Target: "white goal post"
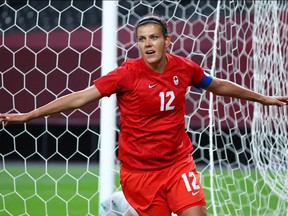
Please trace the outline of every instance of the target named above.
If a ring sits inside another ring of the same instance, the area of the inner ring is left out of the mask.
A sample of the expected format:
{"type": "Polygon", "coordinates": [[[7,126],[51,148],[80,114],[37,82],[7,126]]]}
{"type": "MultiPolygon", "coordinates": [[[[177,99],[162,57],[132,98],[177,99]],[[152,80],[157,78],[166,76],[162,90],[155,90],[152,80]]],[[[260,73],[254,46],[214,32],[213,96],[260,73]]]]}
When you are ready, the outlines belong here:
{"type": "MultiPolygon", "coordinates": [[[[272,1],[206,1],[138,0],[134,1],[74,0],[61,1],[51,0],[38,0],[17,1],[1,0],[0,8],[0,113],[27,112],[61,96],[91,86],[93,80],[110,71],[129,58],[139,58],[133,27],[137,20],[148,13],[154,13],[164,16],[167,20],[172,42],[167,51],[193,60],[214,76],[227,79],[266,95],[288,95],[288,4],[285,0],[272,1]]],[[[99,215],[99,204],[115,191],[121,190],[119,183],[119,161],[117,160],[119,124],[115,95],[79,109],[42,118],[23,124],[0,125],[0,215],[99,215]]],[[[198,91],[192,87],[186,93],[186,129],[194,145],[193,156],[199,171],[206,198],[208,215],[282,215],[288,212],[288,164],[287,107],[267,107],[259,104],[231,98],[215,96],[204,91],[198,91]]]]}
{"type": "MultiPolygon", "coordinates": [[[[114,150],[116,146],[115,142],[116,138],[116,103],[115,94],[109,98],[103,98],[101,102],[101,117],[100,126],[101,130],[100,147],[101,154],[100,155],[100,182],[99,186],[100,190],[100,194],[99,203],[102,203],[112,195],[114,189],[113,187],[115,180],[113,171],[115,163],[115,155],[111,154],[114,150]]],[[[103,7],[102,24],[103,28],[102,33],[102,75],[104,75],[116,68],[117,64],[117,1],[103,1],[103,7]]]]}

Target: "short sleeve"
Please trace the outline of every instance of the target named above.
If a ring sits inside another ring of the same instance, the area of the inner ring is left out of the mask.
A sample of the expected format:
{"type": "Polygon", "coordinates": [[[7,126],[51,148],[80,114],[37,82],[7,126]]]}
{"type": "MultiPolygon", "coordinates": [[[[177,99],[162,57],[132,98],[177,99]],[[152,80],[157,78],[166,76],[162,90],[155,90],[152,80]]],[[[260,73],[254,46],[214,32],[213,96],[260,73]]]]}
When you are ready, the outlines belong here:
{"type": "Polygon", "coordinates": [[[193,61],[185,58],[186,68],[189,72],[190,76],[189,86],[194,86],[201,82],[202,79],[204,75],[204,71],[203,68],[193,61]]]}
{"type": "Polygon", "coordinates": [[[205,72],[204,72],[203,68],[191,60],[185,59],[188,69],[189,73],[191,74],[189,84],[189,86],[192,86],[199,90],[202,88],[206,88],[207,87],[212,83],[213,77],[209,74],[205,72]]]}
{"type": "Polygon", "coordinates": [[[127,70],[127,66],[126,68],[124,63],[121,66],[110,72],[108,74],[101,77],[93,81],[94,84],[102,95],[110,97],[109,96],[115,93],[124,93],[125,91],[129,91],[133,82],[133,74],[131,71],[127,70]]]}

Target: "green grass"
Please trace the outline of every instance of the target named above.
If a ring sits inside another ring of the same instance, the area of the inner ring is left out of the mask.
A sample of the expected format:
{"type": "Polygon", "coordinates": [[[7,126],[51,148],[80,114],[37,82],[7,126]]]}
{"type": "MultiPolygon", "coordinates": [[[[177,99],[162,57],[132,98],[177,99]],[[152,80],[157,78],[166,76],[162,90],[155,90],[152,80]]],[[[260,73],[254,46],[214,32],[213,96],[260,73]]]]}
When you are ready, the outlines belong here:
{"type": "MultiPolygon", "coordinates": [[[[87,165],[75,164],[67,166],[63,165],[51,164],[45,170],[45,166],[34,164],[30,164],[26,167],[20,164],[5,165],[5,169],[0,166],[0,216],[13,215],[13,216],[22,215],[40,216],[42,215],[61,216],[67,215],[71,216],[94,215],[98,215],[98,201],[99,197],[98,184],[99,180],[98,177],[99,171],[97,165],[87,168],[87,165]]],[[[229,170],[215,171],[215,179],[214,192],[217,215],[273,215],[279,208],[287,210],[287,203],[279,199],[264,182],[258,172],[254,171],[237,170],[235,171],[229,170]]],[[[208,214],[213,216],[213,210],[211,204],[211,200],[210,179],[208,171],[202,171],[201,173],[204,190],[207,202],[208,214]]],[[[115,189],[119,186],[119,176],[116,175],[115,189]]]]}
{"type": "MultiPolygon", "coordinates": [[[[98,184],[99,180],[97,176],[99,173],[97,165],[95,165],[94,169],[87,169],[86,165],[76,164],[69,166],[68,168],[64,165],[49,165],[46,171],[44,166],[34,165],[27,166],[27,171],[20,165],[14,164],[12,165],[6,165],[4,170],[2,166],[0,169],[0,216],[9,215],[28,215],[35,216],[47,215],[58,216],[67,215],[71,216],[90,215],[98,215],[98,198],[99,200],[98,184]]],[[[115,181],[119,182],[119,178],[115,181]]]]}
{"type": "MultiPolygon", "coordinates": [[[[250,216],[262,215],[260,216],[269,215],[287,215],[287,202],[279,198],[264,181],[260,173],[253,169],[241,168],[243,169],[231,170],[227,169],[221,170],[215,170],[214,175],[214,181],[213,192],[217,215],[236,215],[250,216]]],[[[202,178],[208,210],[209,215],[213,215],[213,209],[211,205],[212,194],[211,196],[210,178],[208,172],[202,172],[202,178]]]]}

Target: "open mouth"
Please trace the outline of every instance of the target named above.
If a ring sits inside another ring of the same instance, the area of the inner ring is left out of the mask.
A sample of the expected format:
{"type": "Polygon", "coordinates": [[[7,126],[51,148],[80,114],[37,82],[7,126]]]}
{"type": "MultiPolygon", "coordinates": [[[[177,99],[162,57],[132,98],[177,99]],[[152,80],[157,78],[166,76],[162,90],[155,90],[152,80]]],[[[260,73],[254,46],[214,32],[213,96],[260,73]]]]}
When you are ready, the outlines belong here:
{"type": "Polygon", "coordinates": [[[153,50],[149,50],[145,52],[147,55],[154,54],[156,52],[153,50]]]}

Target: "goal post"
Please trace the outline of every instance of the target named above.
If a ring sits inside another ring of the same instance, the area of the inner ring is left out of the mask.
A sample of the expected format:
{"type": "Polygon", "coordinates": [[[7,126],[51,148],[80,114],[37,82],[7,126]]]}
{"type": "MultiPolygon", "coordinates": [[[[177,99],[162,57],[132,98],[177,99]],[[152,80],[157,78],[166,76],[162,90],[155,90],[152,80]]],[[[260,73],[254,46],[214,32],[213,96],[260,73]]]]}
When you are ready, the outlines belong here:
{"type": "MultiPolygon", "coordinates": [[[[108,98],[103,98],[101,101],[101,108],[100,135],[101,133],[100,142],[100,179],[99,190],[100,194],[99,203],[100,204],[107,199],[113,194],[114,188],[113,186],[115,181],[114,172],[113,172],[115,165],[115,156],[113,153],[116,146],[116,98],[114,94],[108,98]]],[[[116,68],[117,64],[117,1],[103,1],[102,28],[102,75],[104,75],[116,68]]]]}
{"type": "MultiPolygon", "coordinates": [[[[167,19],[169,31],[171,35],[171,45],[167,48],[169,52],[191,59],[214,76],[232,81],[261,93],[269,95],[287,95],[288,84],[288,1],[223,1],[206,1],[138,0],[134,1],[76,0],[59,1],[49,0],[29,0],[25,1],[0,1],[0,112],[27,112],[66,94],[77,91],[92,85],[92,81],[113,69],[129,58],[139,58],[133,27],[138,19],[149,13],[161,14],[167,19]]],[[[79,109],[34,120],[25,124],[0,125],[0,215],[99,215],[99,204],[113,192],[121,190],[119,183],[119,163],[117,159],[119,126],[119,112],[117,108],[115,95],[79,109]]],[[[288,166],[287,107],[267,107],[256,103],[214,95],[191,87],[186,94],[186,130],[193,143],[194,150],[192,154],[199,171],[206,199],[208,215],[281,215],[288,210],[288,166]]]]}

